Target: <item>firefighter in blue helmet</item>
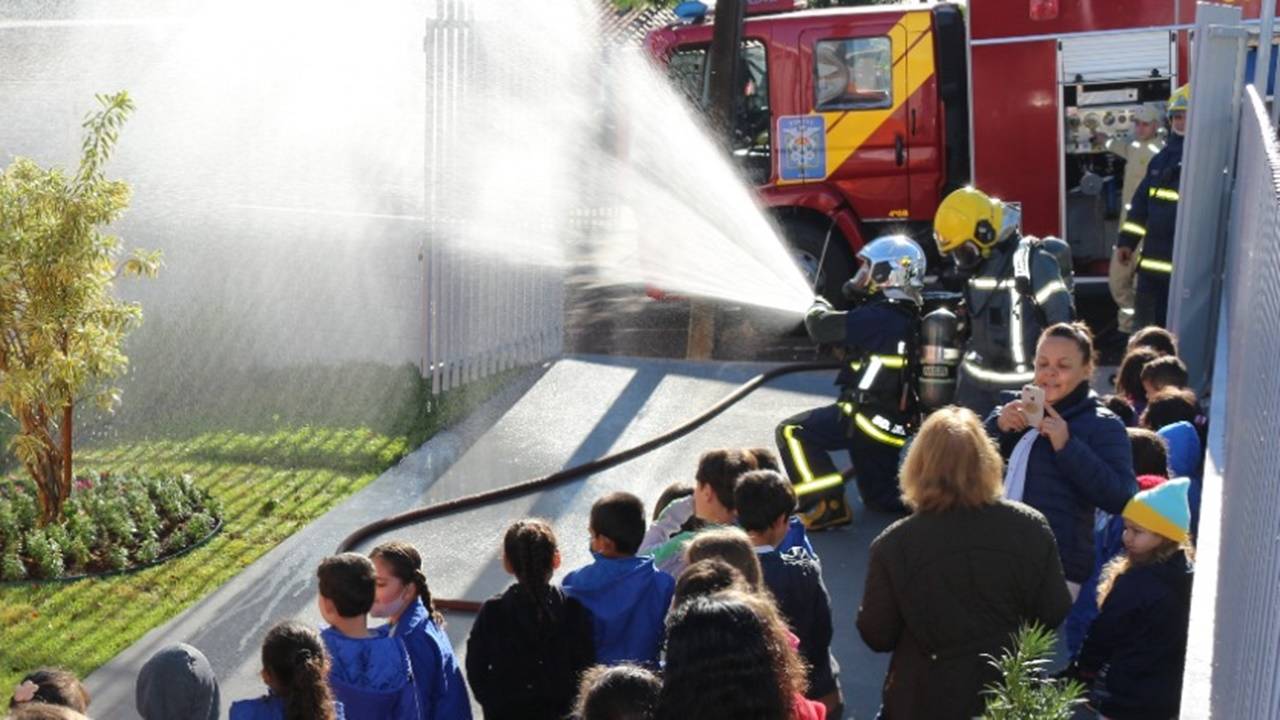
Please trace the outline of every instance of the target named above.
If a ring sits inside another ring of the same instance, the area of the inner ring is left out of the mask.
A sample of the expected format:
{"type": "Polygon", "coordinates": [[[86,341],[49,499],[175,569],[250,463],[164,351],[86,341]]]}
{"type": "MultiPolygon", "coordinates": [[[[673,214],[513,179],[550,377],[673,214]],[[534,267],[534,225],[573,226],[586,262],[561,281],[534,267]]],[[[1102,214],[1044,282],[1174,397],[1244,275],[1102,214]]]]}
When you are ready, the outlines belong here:
{"type": "Polygon", "coordinates": [[[1039,238],[1021,235],[1019,207],[997,200],[970,186],[953,191],[939,206],[934,221],[935,240],[941,255],[951,257],[965,278],[964,305],[968,329],[954,402],[984,416],[1000,403],[1001,392],[1019,389],[1033,380],[1036,344],[1042,331],[1050,325],[1071,320],[1074,315],[1072,263],[1068,244],[1054,237],[1039,238]]]}
{"type": "Polygon", "coordinates": [[[906,236],[887,236],[867,244],[858,255],[859,269],[846,286],[846,294],[864,301],[850,312],[837,311],[819,296],[804,318],[806,329],[813,342],[841,347],[844,365],[836,380],[841,392],[836,403],[788,418],[777,427],[776,438],[784,464],[799,497],[800,516],[808,529],[817,530],[850,523],[853,514],[844,496],[845,475],[837,469],[830,452],[847,449],[852,457],[858,490],[866,507],[885,511],[904,512],[897,481],[899,454],[908,437],[916,407],[911,374],[927,259],[918,244],[906,236]]]}
{"type": "Polygon", "coordinates": [[[1126,262],[1131,260],[1139,243],[1143,246],[1137,264],[1138,274],[1135,299],[1134,328],[1166,324],[1171,275],[1173,270],[1173,246],[1179,193],[1183,146],[1190,98],[1189,84],[1176,89],[1169,102],[1168,114],[1171,133],[1166,145],[1150,162],[1145,176],[1132,196],[1117,244],[1117,259],[1126,262]]]}

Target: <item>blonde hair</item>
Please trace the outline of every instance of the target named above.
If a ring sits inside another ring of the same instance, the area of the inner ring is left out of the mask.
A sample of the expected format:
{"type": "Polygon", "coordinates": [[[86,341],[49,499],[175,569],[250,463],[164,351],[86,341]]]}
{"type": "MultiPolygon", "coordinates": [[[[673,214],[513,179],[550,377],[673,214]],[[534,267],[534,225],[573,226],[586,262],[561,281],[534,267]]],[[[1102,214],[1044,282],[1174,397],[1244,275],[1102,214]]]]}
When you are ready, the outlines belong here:
{"type": "Polygon", "coordinates": [[[1118,578],[1130,570],[1140,566],[1165,562],[1179,551],[1184,552],[1188,560],[1194,560],[1194,550],[1189,540],[1180,542],[1167,538],[1162,538],[1163,542],[1146,558],[1132,558],[1127,552],[1123,552],[1108,562],[1104,567],[1101,573],[1097,590],[1097,604],[1100,610],[1118,578]]]}
{"type": "Polygon", "coordinates": [[[924,423],[911,445],[900,472],[900,481],[903,502],[916,512],[938,512],[957,508],[975,508],[996,502],[1003,494],[1003,461],[993,441],[989,438],[977,416],[971,410],[949,405],[934,412],[924,423]]]}

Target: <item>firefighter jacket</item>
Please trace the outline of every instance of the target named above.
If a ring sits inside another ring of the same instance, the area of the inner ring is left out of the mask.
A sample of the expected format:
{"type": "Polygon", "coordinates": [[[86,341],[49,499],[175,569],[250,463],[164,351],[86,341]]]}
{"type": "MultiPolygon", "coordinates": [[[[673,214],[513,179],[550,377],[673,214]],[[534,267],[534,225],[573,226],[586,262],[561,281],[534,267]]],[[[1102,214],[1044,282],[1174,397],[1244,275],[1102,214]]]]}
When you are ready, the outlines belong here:
{"type": "Polygon", "coordinates": [[[1139,272],[1167,278],[1173,271],[1172,258],[1182,159],[1183,137],[1175,134],[1170,137],[1165,148],[1150,161],[1147,173],[1132,196],[1126,220],[1122,223],[1118,243],[1122,247],[1134,249],[1141,243],[1143,247],[1138,264],[1139,272]]]}
{"type": "Polygon", "coordinates": [[[1121,215],[1122,223],[1127,217],[1127,201],[1131,198],[1135,190],[1145,176],[1150,162],[1161,150],[1165,144],[1165,137],[1161,134],[1146,141],[1133,140],[1127,142],[1118,138],[1110,138],[1105,145],[1107,151],[1122,158],[1126,161],[1120,196],[1126,203],[1121,215]]]}
{"type": "Polygon", "coordinates": [[[843,345],[845,365],[835,381],[841,388],[840,405],[855,427],[874,439],[900,447],[907,432],[908,409],[902,407],[905,391],[914,390],[903,387],[910,381],[908,349],[915,346],[914,338],[918,324],[918,308],[913,302],[876,296],[848,313],[835,311],[824,305],[815,305],[806,317],[806,327],[815,342],[843,345]]]}
{"type": "Polygon", "coordinates": [[[1071,321],[1074,313],[1069,249],[1064,242],[1055,238],[1040,239],[1015,235],[996,247],[967,281],[964,296],[970,327],[961,369],[969,379],[988,387],[1018,387],[1033,380],[1035,348],[1041,332],[1052,324],[1071,321]]]}

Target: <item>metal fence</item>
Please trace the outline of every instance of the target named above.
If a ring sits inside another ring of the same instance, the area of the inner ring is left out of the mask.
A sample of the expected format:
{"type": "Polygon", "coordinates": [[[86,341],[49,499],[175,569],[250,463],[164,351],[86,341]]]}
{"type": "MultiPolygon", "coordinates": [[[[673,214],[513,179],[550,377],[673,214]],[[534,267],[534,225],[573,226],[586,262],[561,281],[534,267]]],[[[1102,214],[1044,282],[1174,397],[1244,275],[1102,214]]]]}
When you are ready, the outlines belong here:
{"type": "Polygon", "coordinates": [[[1252,85],[1247,87],[1240,105],[1239,142],[1233,185],[1222,197],[1230,198],[1225,267],[1214,351],[1210,436],[1205,470],[1197,564],[1181,717],[1263,720],[1280,717],[1280,368],[1280,172],[1280,148],[1264,102],[1252,85]]]}
{"type": "MultiPolygon", "coordinates": [[[[505,65],[515,60],[487,57],[479,37],[474,5],[464,0],[436,0],[434,13],[427,21],[424,49],[427,67],[426,124],[427,139],[425,148],[427,237],[423,249],[425,348],[422,370],[437,393],[509,368],[530,364],[561,353],[563,345],[563,267],[552,262],[532,262],[506,251],[505,244],[523,241],[516,233],[486,238],[476,227],[481,207],[476,201],[480,194],[497,192],[499,188],[485,186],[468,165],[475,149],[476,124],[493,115],[488,102],[495,77],[518,83],[522,74],[505,65]]],[[[556,228],[544,228],[545,234],[554,236],[556,228]]]]}

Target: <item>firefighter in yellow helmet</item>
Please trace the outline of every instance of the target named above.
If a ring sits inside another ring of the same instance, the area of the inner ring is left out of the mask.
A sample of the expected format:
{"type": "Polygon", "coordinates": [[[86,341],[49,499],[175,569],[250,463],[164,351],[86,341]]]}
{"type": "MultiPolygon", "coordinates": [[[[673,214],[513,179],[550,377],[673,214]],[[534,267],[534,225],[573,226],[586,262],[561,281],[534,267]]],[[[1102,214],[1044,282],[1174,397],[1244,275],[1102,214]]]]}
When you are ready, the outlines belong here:
{"type": "Polygon", "coordinates": [[[1041,239],[1020,234],[1020,208],[993,198],[974,187],[964,187],[949,194],[940,205],[935,216],[934,233],[939,253],[953,259],[959,271],[965,276],[964,307],[968,330],[958,377],[956,402],[984,416],[1001,401],[1001,392],[1018,389],[1033,380],[1035,348],[1041,331],[1054,323],[1072,320],[1074,312],[1070,250],[1064,241],[1052,237],[1041,239]]]}
{"type": "Polygon", "coordinates": [[[1117,259],[1127,261],[1137,258],[1138,277],[1136,286],[1134,328],[1140,329],[1149,325],[1165,326],[1173,263],[1173,247],[1180,183],[1183,146],[1190,100],[1190,86],[1185,84],[1174,92],[1167,106],[1171,133],[1166,145],[1150,162],[1145,176],[1130,200],[1117,243],[1117,259]],[[1135,254],[1139,243],[1143,246],[1140,254],[1135,254]]]}

